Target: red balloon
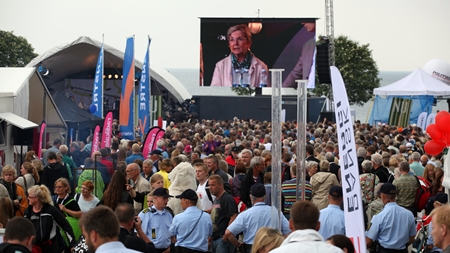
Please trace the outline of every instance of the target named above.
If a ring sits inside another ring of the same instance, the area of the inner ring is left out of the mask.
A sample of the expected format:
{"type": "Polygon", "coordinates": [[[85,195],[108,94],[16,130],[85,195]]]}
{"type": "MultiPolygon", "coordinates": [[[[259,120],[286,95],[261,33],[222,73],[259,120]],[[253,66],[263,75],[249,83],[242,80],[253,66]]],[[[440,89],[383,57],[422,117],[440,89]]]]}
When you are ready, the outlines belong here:
{"type": "Polygon", "coordinates": [[[437,126],[441,133],[449,133],[450,131],[450,114],[446,111],[440,111],[436,116],[435,121],[437,126]]]}
{"type": "Polygon", "coordinates": [[[424,146],[426,153],[432,155],[436,155],[440,154],[445,146],[445,144],[441,141],[440,141],[433,140],[426,142],[424,146]]]}
{"type": "Polygon", "coordinates": [[[429,136],[434,140],[441,140],[443,138],[443,134],[440,131],[436,124],[431,124],[427,127],[426,131],[429,136]]]}

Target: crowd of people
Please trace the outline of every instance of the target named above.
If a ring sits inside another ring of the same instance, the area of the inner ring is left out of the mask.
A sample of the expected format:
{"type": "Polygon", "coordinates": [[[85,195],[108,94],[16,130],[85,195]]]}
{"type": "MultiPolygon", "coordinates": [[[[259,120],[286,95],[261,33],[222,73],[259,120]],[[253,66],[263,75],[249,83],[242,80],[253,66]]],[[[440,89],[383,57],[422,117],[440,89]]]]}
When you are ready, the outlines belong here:
{"type": "MultiPolygon", "coordinates": [[[[148,154],[143,154],[140,139],[128,140],[113,138],[111,146],[92,153],[92,135],[87,138],[86,143],[75,141],[66,146],[59,138],[54,140],[51,147],[44,151],[42,160],[38,159],[34,151],[28,151],[20,170],[20,177],[14,167],[8,165],[2,168],[0,190],[0,224],[8,230],[10,222],[18,222],[25,226],[30,224],[13,216],[29,219],[35,232],[4,241],[10,244],[16,242],[35,252],[106,252],[111,249],[121,252],[130,252],[185,253],[211,252],[216,253],[262,253],[306,249],[315,252],[354,252],[353,244],[345,235],[346,230],[343,207],[343,194],[337,130],[334,123],[326,121],[307,125],[305,157],[297,157],[296,121],[282,124],[282,150],[272,150],[271,122],[235,119],[225,121],[205,120],[201,121],[170,123],[163,138],[157,141],[157,148],[148,154]],[[282,209],[277,216],[271,210],[272,152],[281,152],[282,183],[281,188],[282,209]],[[305,201],[296,201],[296,195],[302,191],[296,187],[297,179],[296,163],[298,159],[306,163],[306,181],[299,183],[304,186],[305,201]],[[268,227],[277,222],[276,217],[282,217],[280,231],[268,227]]],[[[442,211],[448,201],[443,184],[443,156],[428,156],[422,147],[430,138],[415,125],[402,129],[385,125],[375,127],[355,122],[355,142],[365,220],[367,246],[377,252],[406,252],[416,233],[415,217],[423,211],[417,207],[416,192],[420,185],[416,176],[430,183],[430,199],[423,213],[429,217],[436,215],[429,226],[432,231],[427,246],[432,252],[446,250],[450,221],[442,211]]]]}

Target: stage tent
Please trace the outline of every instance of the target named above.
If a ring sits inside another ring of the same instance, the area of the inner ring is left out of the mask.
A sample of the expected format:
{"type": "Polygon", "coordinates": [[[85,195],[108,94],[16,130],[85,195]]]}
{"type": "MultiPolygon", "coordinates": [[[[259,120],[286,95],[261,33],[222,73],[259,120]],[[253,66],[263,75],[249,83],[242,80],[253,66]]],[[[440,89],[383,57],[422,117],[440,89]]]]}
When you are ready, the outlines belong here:
{"type": "Polygon", "coordinates": [[[435,97],[446,96],[450,96],[450,86],[449,86],[427,74],[427,73],[420,68],[419,68],[402,79],[389,85],[374,89],[375,100],[369,120],[368,124],[386,123],[388,122],[390,109],[394,98],[401,98],[413,100],[410,116],[410,124],[415,124],[417,122],[419,114],[423,112],[431,113],[433,104],[435,97]]]}
{"type": "MultiPolygon", "coordinates": [[[[14,165],[14,145],[13,136],[14,128],[25,130],[37,127],[44,119],[47,124],[46,133],[53,133],[59,137],[66,132],[66,126],[64,121],[41,78],[35,68],[19,68],[9,67],[7,68],[0,68],[0,150],[5,151],[5,159],[4,164],[14,165]]],[[[21,148],[16,148],[17,153],[21,148]]]]}

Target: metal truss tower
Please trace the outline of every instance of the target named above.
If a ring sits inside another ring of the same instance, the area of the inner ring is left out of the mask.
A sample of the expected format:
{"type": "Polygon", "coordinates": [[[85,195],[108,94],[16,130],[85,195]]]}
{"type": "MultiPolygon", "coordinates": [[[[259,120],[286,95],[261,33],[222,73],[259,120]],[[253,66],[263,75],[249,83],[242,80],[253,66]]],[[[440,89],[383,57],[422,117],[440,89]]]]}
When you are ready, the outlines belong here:
{"type": "Polygon", "coordinates": [[[333,4],[333,0],[325,0],[326,24],[326,36],[328,37],[329,41],[329,60],[330,66],[334,66],[335,64],[335,56],[334,35],[334,23],[333,4]]]}

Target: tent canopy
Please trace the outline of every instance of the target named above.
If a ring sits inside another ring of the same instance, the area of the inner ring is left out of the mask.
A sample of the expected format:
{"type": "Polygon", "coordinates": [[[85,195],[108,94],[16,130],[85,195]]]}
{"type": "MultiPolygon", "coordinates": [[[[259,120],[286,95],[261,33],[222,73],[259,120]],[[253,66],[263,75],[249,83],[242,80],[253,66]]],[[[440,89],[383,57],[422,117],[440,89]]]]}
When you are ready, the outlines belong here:
{"type": "Polygon", "coordinates": [[[446,96],[450,95],[450,86],[434,78],[428,74],[420,68],[419,68],[404,78],[400,80],[389,85],[374,89],[374,95],[378,95],[383,97],[390,96],[416,96],[421,95],[442,96],[446,96]]]}
{"type": "MultiPolygon", "coordinates": [[[[99,51],[103,43],[81,35],[77,40],[53,48],[33,59],[26,67],[37,67],[41,65],[50,70],[51,74],[42,77],[48,87],[80,72],[89,71],[95,72],[99,51]]],[[[152,89],[161,90],[167,90],[178,102],[182,102],[186,99],[191,98],[191,95],[183,85],[167,71],[155,68],[155,66],[150,66],[150,74],[152,81],[152,89]]],[[[104,43],[104,69],[115,69],[120,76],[123,66],[124,53],[123,52],[104,43]]],[[[142,63],[136,60],[135,61],[136,70],[140,72],[142,68],[142,63]]],[[[144,56],[135,56],[135,59],[140,57],[144,56]]]]}

